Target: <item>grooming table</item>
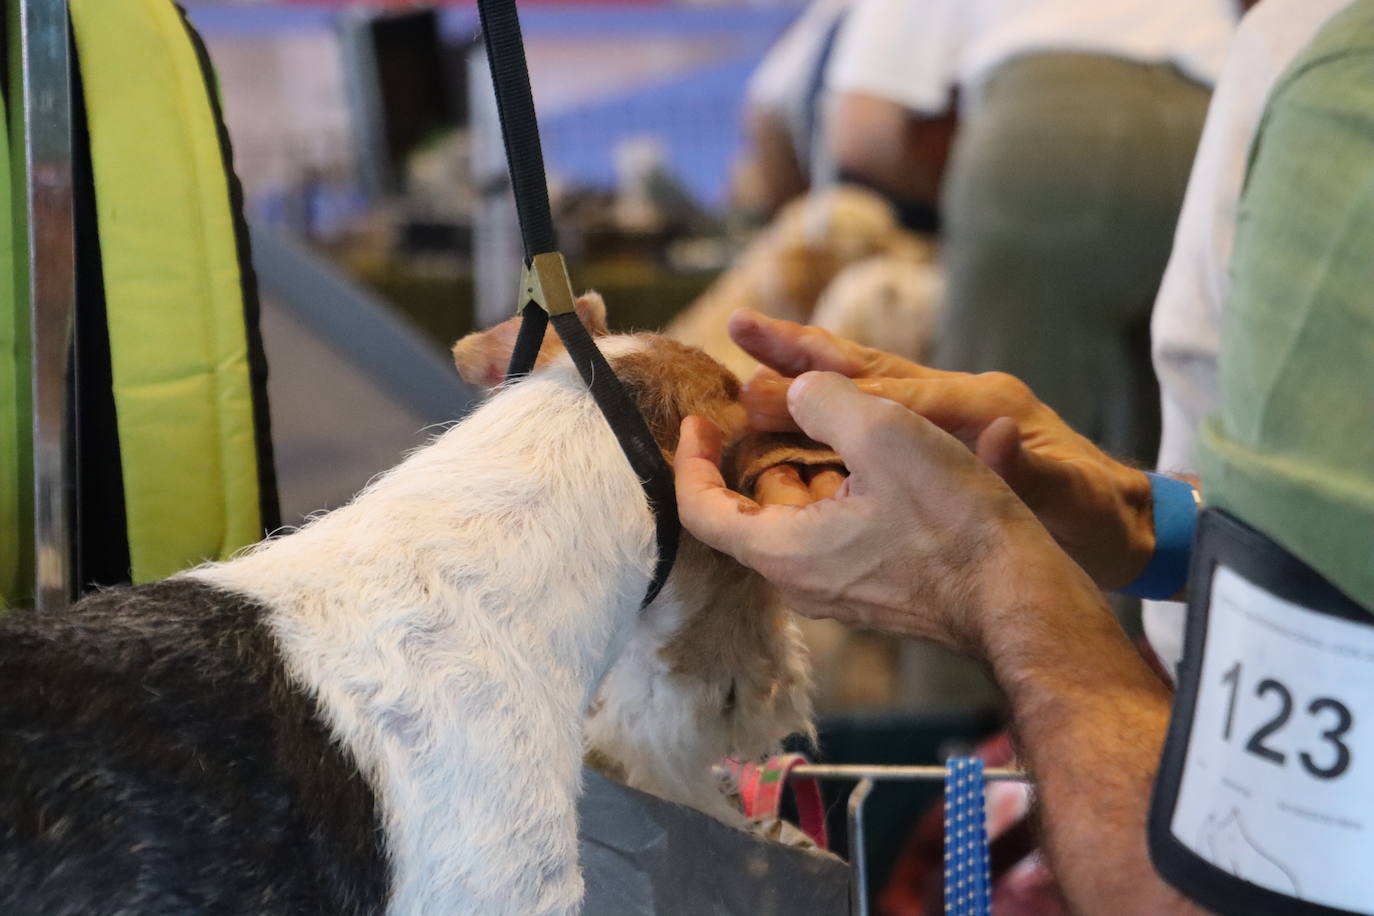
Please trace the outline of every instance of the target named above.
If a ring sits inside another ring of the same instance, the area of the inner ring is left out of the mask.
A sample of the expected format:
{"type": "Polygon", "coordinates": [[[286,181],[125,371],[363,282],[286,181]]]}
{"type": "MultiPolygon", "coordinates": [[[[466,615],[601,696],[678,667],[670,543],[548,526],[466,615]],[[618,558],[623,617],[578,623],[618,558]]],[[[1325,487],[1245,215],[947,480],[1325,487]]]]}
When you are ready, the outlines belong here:
{"type": "Polygon", "coordinates": [[[783,846],[728,827],[709,817],[618,784],[588,770],[584,775],[586,790],[579,803],[580,853],[586,885],[584,916],[766,916],[801,913],[811,916],[847,916],[850,912],[850,869],[844,862],[829,855],[783,846]]]}

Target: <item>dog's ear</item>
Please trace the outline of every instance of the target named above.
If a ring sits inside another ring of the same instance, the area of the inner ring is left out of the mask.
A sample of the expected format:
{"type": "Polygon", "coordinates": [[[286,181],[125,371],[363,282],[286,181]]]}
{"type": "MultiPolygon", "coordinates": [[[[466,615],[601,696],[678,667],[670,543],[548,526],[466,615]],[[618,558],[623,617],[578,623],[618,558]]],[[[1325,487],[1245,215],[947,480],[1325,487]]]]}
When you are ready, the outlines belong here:
{"type": "MultiPolygon", "coordinates": [[[[521,318],[512,318],[484,331],[471,333],[458,341],[452,349],[455,364],[464,381],[479,388],[490,389],[503,381],[519,331],[521,318]]],[[[600,294],[589,292],[575,301],[576,312],[593,337],[607,335],[605,304],[600,294]]],[[[550,329],[545,336],[535,363],[536,371],[565,351],[554,330],[550,329]]]]}

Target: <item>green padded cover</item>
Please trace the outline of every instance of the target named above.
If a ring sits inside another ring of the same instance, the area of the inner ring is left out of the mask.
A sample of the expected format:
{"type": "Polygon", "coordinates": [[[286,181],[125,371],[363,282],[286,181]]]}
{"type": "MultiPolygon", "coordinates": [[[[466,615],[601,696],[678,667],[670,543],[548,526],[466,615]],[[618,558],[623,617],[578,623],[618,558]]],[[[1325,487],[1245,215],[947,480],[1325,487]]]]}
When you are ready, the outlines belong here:
{"type": "Polygon", "coordinates": [[[19,91],[17,4],[8,4],[6,30],[8,72],[4,74],[5,98],[0,107],[0,609],[30,601],[32,586],[31,410],[27,294],[27,255],[22,130],[23,118],[18,117],[19,91]],[[11,162],[10,149],[18,151],[18,161],[11,162]]]}
{"type": "Polygon", "coordinates": [[[233,196],[205,66],[179,10],[168,0],[71,0],[70,7],[88,118],[133,582],[154,581],[205,559],[221,559],[263,536],[259,468],[245,311],[244,272],[240,265],[233,196]]]}

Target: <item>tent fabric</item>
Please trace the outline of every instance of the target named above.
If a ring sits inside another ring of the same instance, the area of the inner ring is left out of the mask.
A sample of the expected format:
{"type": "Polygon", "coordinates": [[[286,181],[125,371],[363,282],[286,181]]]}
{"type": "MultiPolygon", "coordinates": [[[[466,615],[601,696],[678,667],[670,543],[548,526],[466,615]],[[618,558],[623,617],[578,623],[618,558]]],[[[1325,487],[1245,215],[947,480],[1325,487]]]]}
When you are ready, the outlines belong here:
{"type": "Polygon", "coordinates": [[[274,525],[275,497],[264,403],[254,397],[266,374],[256,344],[256,304],[235,179],[226,164],[227,146],[203,52],[178,10],[169,0],[71,0],[70,8],[89,129],[132,577],[134,583],[159,579],[203,560],[222,559],[262,537],[265,526],[274,525]]]}

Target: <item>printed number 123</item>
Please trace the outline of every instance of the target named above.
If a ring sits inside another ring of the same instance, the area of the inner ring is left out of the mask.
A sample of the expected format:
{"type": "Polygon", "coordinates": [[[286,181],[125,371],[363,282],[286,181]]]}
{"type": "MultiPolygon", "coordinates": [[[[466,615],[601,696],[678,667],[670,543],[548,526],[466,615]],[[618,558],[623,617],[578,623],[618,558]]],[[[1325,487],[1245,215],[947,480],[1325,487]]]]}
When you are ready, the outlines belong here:
{"type": "MultiPolygon", "coordinates": [[[[1305,749],[1297,754],[1299,763],[1308,774],[1320,779],[1336,779],[1347,771],[1351,763],[1351,751],[1343,739],[1354,726],[1354,717],[1347,705],[1330,697],[1318,697],[1306,706],[1308,716],[1317,717],[1327,714],[1334,716],[1334,724],[1321,733],[1322,743],[1333,749],[1320,756],[1331,763],[1324,765],[1305,749]]],[[[1279,766],[1287,765],[1288,754],[1265,742],[1285,727],[1292,715],[1294,703],[1292,691],[1278,679],[1265,677],[1255,685],[1254,696],[1262,699],[1272,694],[1278,698],[1279,706],[1276,714],[1254,731],[1245,742],[1245,751],[1279,766]]],[[[1230,688],[1222,739],[1231,740],[1238,700],[1242,694],[1241,687],[1243,669],[1241,661],[1236,661],[1220,678],[1230,688]]]]}

